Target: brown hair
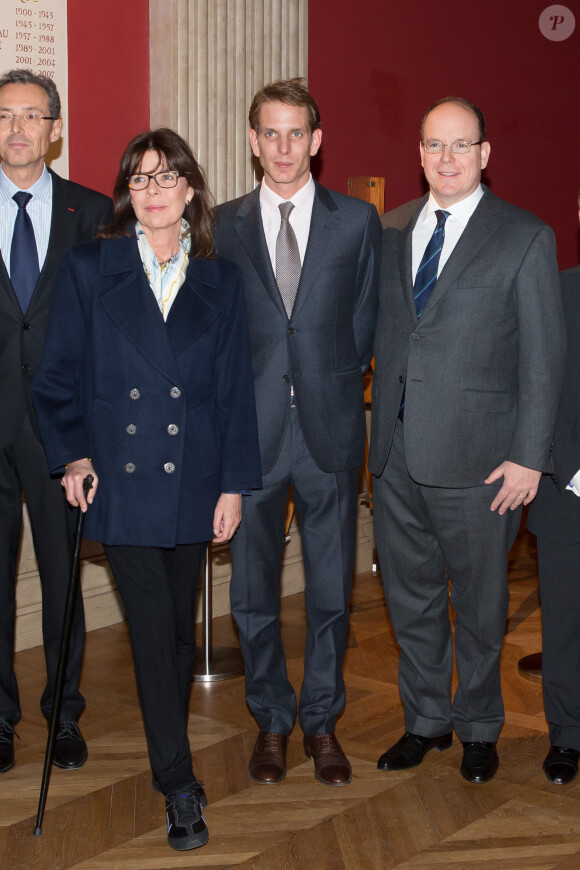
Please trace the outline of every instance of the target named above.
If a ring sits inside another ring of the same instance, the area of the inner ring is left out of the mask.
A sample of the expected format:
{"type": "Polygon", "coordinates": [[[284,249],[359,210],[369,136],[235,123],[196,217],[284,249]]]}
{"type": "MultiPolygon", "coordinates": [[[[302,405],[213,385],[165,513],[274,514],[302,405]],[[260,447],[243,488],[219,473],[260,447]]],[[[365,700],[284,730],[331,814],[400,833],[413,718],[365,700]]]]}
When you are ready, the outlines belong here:
{"type": "Polygon", "coordinates": [[[259,116],[261,108],[265,103],[277,102],[306,108],[310,133],[321,127],[320,113],[316,103],[308,90],[304,78],[294,78],[287,80],[279,80],[264,86],[254,96],[249,112],[249,118],[250,128],[259,133],[259,116]]]}
{"type": "Polygon", "coordinates": [[[484,141],[486,136],[485,121],[483,113],[479,108],[464,98],[460,98],[451,96],[447,96],[438,100],[428,108],[421,122],[421,143],[424,139],[424,129],[427,118],[432,111],[441,105],[448,103],[456,104],[467,110],[472,112],[475,116],[477,121],[479,133],[479,140],[484,141]]]}
{"type": "Polygon", "coordinates": [[[177,171],[194,191],[194,195],[189,204],[185,206],[183,217],[189,224],[192,243],[192,255],[202,258],[211,258],[214,253],[213,228],[214,224],[213,211],[213,200],[207,184],[203,170],[196,160],[188,144],[179,134],[167,127],[143,132],[130,141],[121,158],[119,169],[113,190],[114,210],[112,222],[99,233],[98,238],[108,239],[132,235],[135,220],[128,183],[130,176],[139,171],[145,152],[154,151],[159,159],[159,164],[165,163],[167,169],[177,171]]]}

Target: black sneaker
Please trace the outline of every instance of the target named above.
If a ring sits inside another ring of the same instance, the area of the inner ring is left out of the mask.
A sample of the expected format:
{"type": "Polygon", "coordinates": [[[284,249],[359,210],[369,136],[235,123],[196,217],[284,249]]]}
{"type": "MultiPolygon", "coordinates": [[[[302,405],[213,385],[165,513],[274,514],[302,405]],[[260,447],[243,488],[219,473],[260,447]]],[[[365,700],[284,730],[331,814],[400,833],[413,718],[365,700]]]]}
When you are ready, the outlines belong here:
{"type": "Polygon", "coordinates": [[[199,801],[196,799],[193,784],[165,796],[168,836],[168,843],[173,849],[181,851],[189,850],[203,846],[207,843],[209,836],[199,801]]]}
{"type": "MultiPolygon", "coordinates": [[[[208,800],[204,788],[204,783],[199,780],[195,779],[194,780],[190,787],[196,800],[200,803],[201,808],[204,809],[208,804],[208,800]]],[[[156,776],[154,775],[151,782],[152,788],[158,793],[162,794],[163,790],[156,776]]]]}

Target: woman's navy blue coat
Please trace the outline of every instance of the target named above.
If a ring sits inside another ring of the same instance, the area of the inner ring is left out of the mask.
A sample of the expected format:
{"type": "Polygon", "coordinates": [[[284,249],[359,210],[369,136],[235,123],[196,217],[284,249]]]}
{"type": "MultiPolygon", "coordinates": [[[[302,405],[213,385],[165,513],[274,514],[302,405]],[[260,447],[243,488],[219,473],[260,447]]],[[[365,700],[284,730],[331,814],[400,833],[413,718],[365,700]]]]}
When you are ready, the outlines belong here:
{"type": "Polygon", "coordinates": [[[261,485],[252,371],[241,275],[235,264],[221,258],[210,260],[190,259],[186,277],[165,323],[144,272],[135,238],[91,242],[71,249],[64,259],[55,288],[53,308],[40,369],[32,389],[49,465],[54,474],[62,471],[65,464],[89,456],[99,477],[98,491],[86,517],[85,536],[109,545],[170,547],[211,539],[214,507],[222,492],[247,490],[261,485]]]}

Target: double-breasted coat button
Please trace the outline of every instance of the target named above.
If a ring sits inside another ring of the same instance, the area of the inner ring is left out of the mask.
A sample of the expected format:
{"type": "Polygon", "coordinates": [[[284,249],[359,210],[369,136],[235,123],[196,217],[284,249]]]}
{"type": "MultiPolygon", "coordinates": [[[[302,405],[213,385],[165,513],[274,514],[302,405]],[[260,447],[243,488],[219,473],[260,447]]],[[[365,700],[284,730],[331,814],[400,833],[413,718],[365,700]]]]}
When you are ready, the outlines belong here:
{"type": "Polygon", "coordinates": [[[141,395],[139,390],[136,388],[131,389],[131,390],[129,394],[131,399],[135,400],[139,399],[141,395]]]}
{"type": "Polygon", "coordinates": [[[22,365],[22,370],[24,373],[28,373],[31,371],[31,367],[29,364],[26,364],[22,365]]]}
{"type": "Polygon", "coordinates": [[[175,386],[171,388],[170,392],[170,396],[173,398],[179,398],[181,395],[181,390],[177,387],[175,386]]]}
{"type": "Polygon", "coordinates": [[[289,383],[290,379],[289,375],[285,374],[282,378],[283,382],[288,383],[289,383]]]}
{"type": "Polygon", "coordinates": [[[125,465],[125,471],[128,473],[133,473],[136,469],[135,463],[129,462],[125,465]]]}
{"type": "Polygon", "coordinates": [[[179,431],[179,427],[175,424],[169,424],[167,428],[168,434],[172,435],[176,435],[179,431]]]}
{"type": "Polygon", "coordinates": [[[129,424],[126,428],[126,432],[131,435],[135,434],[137,430],[137,426],[133,424],[129,424]]]}
{"type": "Polygon", "coordinates": [[[174,463],[170,462],[168,462],[164,464],[164,469],[167,474],[171,474],[175,471],[175,467],[174,463]]]}

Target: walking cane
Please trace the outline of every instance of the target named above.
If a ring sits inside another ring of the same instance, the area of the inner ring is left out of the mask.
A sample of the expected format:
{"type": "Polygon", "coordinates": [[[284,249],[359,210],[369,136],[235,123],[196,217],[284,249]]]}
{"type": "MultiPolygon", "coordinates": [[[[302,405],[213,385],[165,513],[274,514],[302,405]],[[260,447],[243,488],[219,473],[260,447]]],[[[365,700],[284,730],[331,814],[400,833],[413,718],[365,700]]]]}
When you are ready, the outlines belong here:
{"type": "MultiPolygon", "coordinates": [[[[42,836],[42,824],[46,803],[53,759],[56,734],[58,726],[70,640],[74,610],[79,578],[80,551],[83,532],[85,515],[79,508],[75,532],[74,548],[60,646],[57,671],[50,724],[45,756],[44,768],[35,827],[33,832],[34,836],[42,836]]],[[[93,484],[93,477],[90,473],[83,481],[83,490],[85,499],[93,484]]]]}

